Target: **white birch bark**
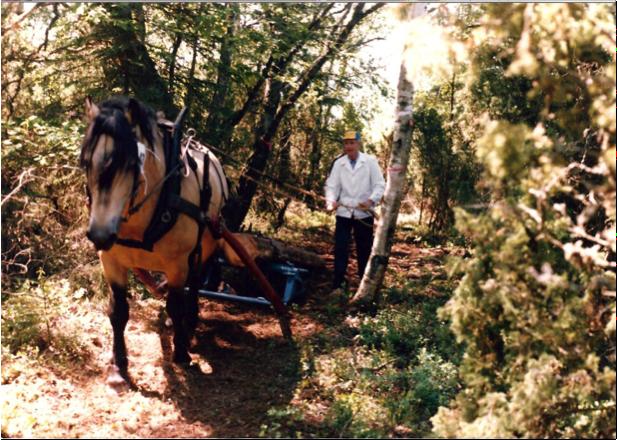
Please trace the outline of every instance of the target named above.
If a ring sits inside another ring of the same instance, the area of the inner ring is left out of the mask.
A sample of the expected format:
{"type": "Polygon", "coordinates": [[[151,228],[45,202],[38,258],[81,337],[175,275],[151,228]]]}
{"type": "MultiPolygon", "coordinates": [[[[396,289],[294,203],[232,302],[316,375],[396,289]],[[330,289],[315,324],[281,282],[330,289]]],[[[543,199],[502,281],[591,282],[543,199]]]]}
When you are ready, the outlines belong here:
{"type": "Polygon", "coordinates": [[[397,111],[394,132],[393,146],[387,170],[387,181],[378,224],[376,231],[369,261],[357,292],[352,299],[352,303],[361,302],[372,299],[383,282],[395,233],[396,225],[405,183],[410,152],[413,119],[412,118],[412,107],[413,85],[406,77],[405,63],[403,61],[400,73],[397,98],[397,111]]]}
{"type": "MultiPolygon", "coordinates": [[[[387,170],[387,181],[378,224],[376,231],[369,261],[357,292],[350,301],[353,304],[372,300],[383,282],[393,242],[399,210],[404,190],[411,146],[411,140],[413,125],[412,110],[413,84],[407,78],[406,64],[407,52],[407,46],[403,53],[398,85],[396,116],[393,137],[393,146],[387,170]]],[[[411,19],[424,15],[426,9],[424,4],[416,4],[409,15],[411,19]]]]}

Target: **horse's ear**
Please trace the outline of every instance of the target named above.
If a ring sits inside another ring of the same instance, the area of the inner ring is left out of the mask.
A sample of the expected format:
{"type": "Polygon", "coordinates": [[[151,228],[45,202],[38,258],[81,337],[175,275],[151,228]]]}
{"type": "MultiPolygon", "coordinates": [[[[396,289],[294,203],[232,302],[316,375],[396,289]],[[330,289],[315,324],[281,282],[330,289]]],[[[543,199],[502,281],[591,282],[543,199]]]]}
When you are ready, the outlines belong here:
{"type": "Polygon", "coordinates": [[[141,105],[137,100],[133,98],[129,98],[128,106],[126,115],[131,125],[141,125],[141,122],[144,115],[144,112],[141,105]]]}
{"type": "Polygon", "coordinates": [[[92,97],[88,95],[85,100],[85,112],[86,116],[90,122],[98,115],[100,111],[97,105],[93,102],[92,97]]]}
{"type": "Polygon", "coordinates": [[[133,126],[138,126],[141,132],[141,135],[145,137],[149,145],[154,145],[154,141],[152,133],[152,127],[149,118],[148,110],[137,100],[133,98],[129,98],[128,106],[126,115],[130,124],[133,126]]]}

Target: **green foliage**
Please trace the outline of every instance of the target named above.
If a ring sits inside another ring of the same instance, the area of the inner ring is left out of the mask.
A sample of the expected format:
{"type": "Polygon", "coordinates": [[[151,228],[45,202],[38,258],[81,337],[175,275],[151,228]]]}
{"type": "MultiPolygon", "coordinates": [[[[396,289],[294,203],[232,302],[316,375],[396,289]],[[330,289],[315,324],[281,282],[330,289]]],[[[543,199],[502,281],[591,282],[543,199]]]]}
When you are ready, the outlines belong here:
{"type": "Polygon", "coordinates": [[[470,82],[484,129],[477,142],[477,156],[484,166],[483,187],[491,190],[491,207],[478,215],[457,210],[456,226],[472,244],[471,257],[460,261],[457,268],[464,277],[440,315],[451,320],[456,339],[466,346],[460,374],[466,386],[450,408],[442,407],[433,420],[436,435],[453,437],[614,437],[615,433],[615,240],[615,111],[614,17],[610,5],[488,5],[483,35],[475,34],[470,82]]]}
{"type": "MultiPolygon", "coordinates": [[[[454,264],[453,273],[461,278],[453,298],[437,313],[449,295],[449,284],[428,275],[385,293],[382,308],[373,316],[341,318],[349,291],[327,299],[319,312],[327,327],[303,346],[302,377],[291,405],[269,411],[262,436],[339,436],[362,437],[429,435],[468,437],[614,437],[615,428],[615,116],[614,6],[575,4],[461,5],[452,18],[441,9],[435,13],[445,26],[452,22],[451,37],[468,46],[469,64],[452,58],[449,78],[441,77],[432,89],[416,94],[411,199],[416,200],[423,222],[415,231],[449,232],[454,219],[469,246],[469,255],[454,264]],[[489,202],[486,210],[452,210],[453,206],[489,202]]],[[[89,354],[66,319],[74,301],[88,302],[93,290],[102,291],[96,256],[82,234],[86,219],[82,172],[76,167],[83,122],[77,121],[85,94],[99,99],[115,93],[133,94],[173,116],[181,105],[191,105],[192,124],[202,138],[229,153],[224,159],[231,179],[238,179],[249,156],[272,85],[280,86],[281,105],[290,99],[324,49],[331,46],[352,12],[352,5],[302,4],[63,4],[43,5],[2,37],[2,300],[3,354],[52,352],[81,360],[89,354]],[[323,22],[310,25],[323,12],[323,22]]],[[[351,102],[352,92],[365,86],[379,97],[387,95],[372,63],[353,56],[380,27],[378,19],[365,21],[323,67],[281,123],[264,172],[319,194],[332,159],[340,153],[340,134],[347,128],[367,131],[373,101],[351,102]]],[[[272,219],[285,219],[286,197],[268,188],[261,190],[254,213],[256,228],[270,232],[272,219]]],[[[292,226],[315,230],[328,222],[321,213],[300,213],[292,207],[287,217],[292,226]]],[[[3,4],[2,29],[21,13],[19,5],[3,4]]],[[[388,140],[365,148],[383,155],[388,140]]],[[[315,208],[322,202],[307,195],[305,201],[315,208]]]]}
{"type": "Polygon", "coordinates": [[[542,101],[542,95],[537,95],[530,99],[529,93],[532,89],[532,81],[528,77],[507,74],[506,69],[513,57],[502,59],[498,50],[491,46],[482,47],[474,56],[474,66],[478,73],[470,87],[471,104],[472,108],[487,112],[491,119],[501,119],[514,124],[523,123],[533,126],[537,120],[541,109],[542,101]]]}
{"type": "Polygon", "coordinates": [[[51,280],[46,278],[43,272],[39,272],[38,281],[35,285],[27,279],[17,291],[10,294],[3,294],[2,320],[2,338],[3,354],[5,347],[13,354],[34,349],[38,354],[46,351],[66,359],[86,361],[88,354],[79,334],[71,333],[72,327],[63,322],[63,311],[66,307],[68,301],[78,301],[85,297],[87,289],[81,288],[76,289],[66,280],[51,280]]]}
{"type": "Polygon", "coordinates": [[[19,284],[21,277],[35,278],[39,268],[50,274],[63,269],[76,267],[76,261],[84,263],[95,258],[85,246],[85,240],[79,228],[85,223],[85,196],[83,192],[83,173],[77,166],[81,134],[81,125],[73,121],[56,124],[32,116],[22,121],[13,121],[3,125],[2,156],[2,192],[4,196],[2,206],[2,265],[3,281],[9,287],[13,281],[19,284]]]}
{"type": "MultiPolygon", "coordinates": [[[[98,101],[114,94],[130,94],[165,112],[171,119],[182,105],[191,105],[189,124],[197,130],[199,137],[231,154],[220,156],[232,181],[238,179],[251,152],[250,146],[264,108],[262,97],[274,82],[282,84],[282,103],[289,99],[305,79],[307,69],[337,37],[345,17],[352,15],[351,5],[299,4],[283,8],[277,5],[157,4],[57,4],[36,6],[21,24],[3,34],[2,96],[3,100],[3,155],[2,191],[5,195],[17,189],[3,205],[3,281],[8,274],[34,278],[38,267],[50,274],[69,266],[67,261],[53,250],[61,250],[65,256],[72,253],[66,248],[81,238],[75,226],[84,224],[80,171],[75,168],[84,123],[79,118],[86,94],[98,101]]],[[[366,82],[376,89],[382,86],[373,69],[368,69],[352,57],[367,40],[361,33],[353,32],[340,50],[333,54],[281,124],[289,138],[274,136],[271,162],[264,171],[280,179],[322,194],[323,179],[332,157],[340,151],[340,135],[336,128],[336,108],[342,108],[350,91],[366,82]]],[[[287,203],[278,192],[263,189],[255,214],[271,223],[284,222],[287,203]]],[[[24,8],[3,4],[3,24],[16,20],[24,8]]],[[[321,206],[321,199],[304,198],[312,207],[321,206]]],[[[372,30],[374,23],[368,16],[362,26],[372,30]]],[[[346,104],[346,115],[354,112],[352,104],[346,104]]],[[[81,243],[75,251],[85,250],[81,243]]]]}
{"type": "Polygon", "coordinates": [[[284,408],[271,408],[267,413],[269,423],[261,425],[259,435],[260,438],[303,438],[302,432],[297,429],[298,424],[302,423],[302,411],[297,408],[291,407],[286,407],[284,408]]]}
{"type": "MultiPolygon", "coordinates": [[[[335,115],[338,109],[357,121],[367,118],[368,109],[364,107],[351,116],[350,92],[361,87],[383,94],[384,86],[370,60],[358,60],[354,56],[379,30],[372,13],[363,18],[357,28],[343,39],[343,44],[326,59],[319,71],[308,74],[311,68],[324,54],[323,48],[335,45],[357,6],[329,4],[295,4],[284,7],[268,4],[59,4],[38,6],[21,24],[21,29],[3,33],[3,102],[3,120],[22,119],[34,114],[49,121],[80,115],[86,94],[98,100],[117,94],[131,94],[173,118],[182,106],[190,106],[188,125],[196,128],[198,137],[230,154],[222,157],[232,181],[239,179],[244,165],[253,152],[250,147],[257,137],[267,99],[262,99],[274,85],[280,86],[280,109],[287,113],[279,125],[292,133],[288,142],[274,129],[272,155],[264,171],[285,181],[322,193],[323,177],[331,160],[340,151],[340,135],[335,115]],[[284,165],[286,156],[291,158],[291,166],[284,165]]],[[[280,202],[281,196],[266,189],[259,193],[257,214],[269,214],[279,223],[288,204],[280,202]]],[[[16,7],[3,5],[5,22],[14,20],[20,12],[16,7]]],[[[312,208],[320,204],[321,200],[305,198],[312,208]]]]}
{"type": "MultiPolygon", "coordinates": [[[[3,344],[6,344],[11,351],[15,352],[22,347],[27,346],[45,345],[44,335],[50,340],[50,334],[42,335],[44,330],[43,325],[43,318],[40,312],[33,304],[39,306],[43,299],[40,295],[32,297],[29,293],[31,283],[27,282],[23,285],[23,290],[16,295],[14,300],[10,301],[3,300],[4,306],[2,309],[2,322],[3,344]]],[[[45,290],[40,290],[39,293],[44,294],[45,290]]]]}
{"type": "Polygon", "coordinates": [[[406,374],[403,375],[403,387],[405,391],[402,395],[392,396],[386,404],[393,420],[404,421],[408,426],[413,426],[415,431],[419,433],[425,433],[430,432],[431,426],[429,420],[437,411],[440,406],[446,405],[454,398],[460,387],[458,381],[458,368],[451,362],[445,361],[437,354],[429,352],[426,348],[422,348],[418,354],[416,364],[412,367],[408,368],[406,374]]]}
{"type": "Polygon", "coordinates": [[[410,168],[412,186],[411,191],[412,197],[418,201],[413,208],[419,210],[418,223],[428,225],[431,234],[442,239],[454,235],[452,229],[454,222],[453,207],[477,203],[482,200],[482,194],[476,187],[482,169],[475,155],[474,144],[475,134],[472,121],[477,115],[470,111],[473,107],[473,96],[464,86],[469,76],[468,70],[462,62],[450,59],[452,74],[449,79],[436,81],[436,85],[429,90],[418,92],[414,99],[414,128],[412,144],[412,158],[410,168]]]}
{"type": "Polygon", "coordinates": [[[416,191],[420,191],[419,195],[423,211],[425,202],[429,216],[428,225],[432,233],[447,233],[452,225],[454,220],[451,205],[469,203],[475,200],[477,196],[474,186],[478,178],[478,169],[466,145],[455,149],[455,145],[458,140],[451,132],[447,134],[443,118],[431,104],[423,104],[414,113],[414,123],[413,154],[417,158],[414,162],[414,180],[419,183],[420,188],[416,187],[416,191]]]}
{"type": "MultiPolygon", "coordinates": [[[[423,348],[427,348],[447,359],[460,360],[460,348],[452,343],[452,336],[447,327],[446,323],[436,319],[437,309],[445,303],[445,298],[429,298],[424,297],[410,300],[394,308],[388,307],[381,309],[375,317],[366,317],[359,326],[359,336],[364,344],[372,348],[382,350],[399,360],[400,365],[407,365],[410,359],[415,359],[423,348]]],[[[409,290],[403,288],[403,294],[409,297],[409,290]]]]}
{"type": "Polygon", "coordinates": [[[262,426],[261,435],[275,437],[337,437],[370,438],[396,436],[422,436],[431,432],[430,419],[442,405],[447,405],[460,389],[458,371],[462,348],[453,343],[453,336],[446,323],[437,318],[437,311],[449,295],[449,290],[444,288],[445,297],[429,297],[424,294],[431,285],[431,277],[426,276],[418,282],[388,292],[384,297],[384,307],[374,316],[349,316],[341,323],[341,308],[337,308],[326,329],[301,345],[301,378],[292,404],[284,408],[276,408],[269,412],[267,423],[262,426]]]}

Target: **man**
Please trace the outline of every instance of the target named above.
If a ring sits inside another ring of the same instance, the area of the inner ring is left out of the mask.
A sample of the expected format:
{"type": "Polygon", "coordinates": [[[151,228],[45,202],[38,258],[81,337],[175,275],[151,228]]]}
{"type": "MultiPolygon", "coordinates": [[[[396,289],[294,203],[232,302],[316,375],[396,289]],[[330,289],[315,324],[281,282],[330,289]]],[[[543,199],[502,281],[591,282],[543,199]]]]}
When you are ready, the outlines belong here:
{"type": "Polygon", "coordinates": [[[344,284],[349,256],[349,247],[352,229],[353,229],[356,246],[358,266],[358,274],[361,279],[369,258],[373,240],[373,207],[380,201],[385,189],[385,182],[377,161],[374,156],[360,152],[361,143],[360,132],[348,131],[344,133],[343,142],[344,153],[333,162],[325,187],[328,212],[336,209],[334,289],[340,288],[344,284]]]}

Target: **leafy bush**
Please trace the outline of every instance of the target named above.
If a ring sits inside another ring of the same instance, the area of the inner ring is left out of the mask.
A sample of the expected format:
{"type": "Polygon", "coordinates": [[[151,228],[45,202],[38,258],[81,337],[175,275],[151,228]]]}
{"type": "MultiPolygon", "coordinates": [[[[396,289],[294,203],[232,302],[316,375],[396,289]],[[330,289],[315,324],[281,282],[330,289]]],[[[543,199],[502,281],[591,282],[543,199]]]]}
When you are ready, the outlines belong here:
{"type": "Polygon", "coordinates": [[[86,209],[83,191],[83,173],[77,166],[83,124],[78,121],[50,122],[33,116],[23,120],[5,122],[2,127],[2,285],[2,347],[12,353],[24,350],[49,351],[71,358],[84,357],[85,352],[77,333],[73,334],[63,315],[70,306],[69,302],[92,296],[92,292],[100,291],[101,278],[95,253],[87,243],[83,229],[86,222],[86,209]]]}
{"type": "Polygon", "coordinates": [[[372,348],[383,350],[389,354],[398,358],[401,365],[407,365],[420,354],[421,348],[428,348],[437,353],[445,359],[453,359],[457,364],[460,357],[461,348],[452,342],[453,336],[445,322],[437,319],[437,309],[445,303],[446,298],[437,298],[419,297],[414,299],[408,290],[404,290],[409,301],[402,306],[386,308],[379,311],[375,317],[365,317],[359,328],[359,335],[363,343],[372,348]]]}
{"type": "Polygon", "coordinates": [[[83,124],[77,121],[66,121],[56,125],[35,117],[31,117],[20,122],[6,122],[2,128],[2,235],[2,278],[4,286],[19,285],[23,278],[35,279],[38,269],[50,274],[76,266],[75,261],[87,262],[94,258],[94,253],[86,243],[82,228],[86,221],[86,212],[83,173],[77,166],[81,137],[80,131],[83,124]]]}
{"type": "Polygon", "coordinates": [[[21,351],[34,349],[39,353],[47,350],[66,358],[83,360],[87,359],[86,349],[81,341],[79,332],[73,332],[72,323],[68,323],[64,314],[69,309],[68,305],[73,301],[78,301],[86,296],[86,289],[73,287],[68,281],[63,279],[57,280],[47,279],[43,273],[39,272],[38,282],[25,281],[19,290],[3,298],[2,317],[2,346],[14,354],[21,351]]]}
{"type": "MultiPolygon", "coordinates": [[[[450,408],[442,407],[432,420],[438,437],[615,437],[615,85],[614,38],[614,6],[602,5],[495,4],[487,7],[488,36],[478,42],[490,53],[503,60],[506,76],[525,76],[526,97],[542,96],[542,107],[532,121],[486,120],[484,133],[478,141],[477,152],[486,169],[483,185],[493,192],[491,208],[477,216],[459,210],[456,225],[472,243],[471,258],[460,261],[462,280],[440,316],[450,319],[458,341],[466,345],[460,375],[466,386],[450,408]]],[[[471,83],[490,80],[478,73],[494,62],[478,56],[473,61],[471,83]]],[[[493,117],[504,118],[508,115],[498,111],[493,117]]]]}
{"type": "Polygon", "coordinates": [[[422,348],[415,361],[414,366],[407,368],[402,376],[404,393],[389,396],[385,404],[395,425],[401,423],[412,427],[415,434],[419,435],[429,433],[432,427],[429,420],[437,411],[440,406],[447,405],[460,389],[458,378],[458,369],[452,362],[444,361],[439,355],[429,352],[426,348],[422,348]]]}

